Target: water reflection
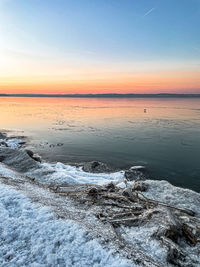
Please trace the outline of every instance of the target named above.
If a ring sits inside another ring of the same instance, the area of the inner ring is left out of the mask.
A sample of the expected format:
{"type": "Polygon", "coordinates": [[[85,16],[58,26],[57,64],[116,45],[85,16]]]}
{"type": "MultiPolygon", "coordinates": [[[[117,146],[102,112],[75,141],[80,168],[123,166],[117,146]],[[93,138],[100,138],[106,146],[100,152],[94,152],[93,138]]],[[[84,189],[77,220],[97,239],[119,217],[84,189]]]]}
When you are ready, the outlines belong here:
{"type": "Polygon", "coordinates": [[[134,99],[66,98],[0,98],[0,127],[6,129],[24,131],[25,134],[31,136],[31,142],[43,157],[49,160],[68,162],[77,162],[91,160],[95,159],[107,162],[116,167],[123,168],[135,164],[146,164],[149,168],[151,177],[168,179],[174,184],[192,188],[199,191],[200,189],[200,169],[198,160],[200,144],[200,99],[169,99],[165,98],[161,99],[134,99]]]}

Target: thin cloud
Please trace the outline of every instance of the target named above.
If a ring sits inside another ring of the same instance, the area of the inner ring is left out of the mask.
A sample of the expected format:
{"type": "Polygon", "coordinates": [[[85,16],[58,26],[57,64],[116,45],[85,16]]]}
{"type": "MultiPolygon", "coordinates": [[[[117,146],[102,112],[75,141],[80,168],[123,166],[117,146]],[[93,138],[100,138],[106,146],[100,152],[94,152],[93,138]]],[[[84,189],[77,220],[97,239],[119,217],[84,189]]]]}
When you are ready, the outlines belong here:
{"type": "Polygon", "coordinates": [[[198,47],[192,47],[193,49],[199,52],[200,52],[200,48],[198,47]]]}
{"type": "Polygon", "coordinates": [[[146,12],[143,16],[144,17],[148,15],[156,9],[154,6],[153,8],[152,8],[146,12]]]}

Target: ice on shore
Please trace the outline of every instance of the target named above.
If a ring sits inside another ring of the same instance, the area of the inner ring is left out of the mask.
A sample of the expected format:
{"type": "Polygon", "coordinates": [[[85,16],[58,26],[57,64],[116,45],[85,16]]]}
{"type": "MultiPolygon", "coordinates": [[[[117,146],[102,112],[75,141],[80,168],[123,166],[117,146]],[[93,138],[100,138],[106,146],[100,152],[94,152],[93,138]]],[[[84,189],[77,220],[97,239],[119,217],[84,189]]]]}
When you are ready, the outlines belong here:
{"type": "Polygon", "coordinates": [[[30,200],[21,194],[7,186],[0,184],[0,224],[1,228],[0,235],[0,244],[1,248],[0,253],[0,266],[18,266],[22,267],[29,266],[58,266],[63,267],[78,266],[91,266],[102,267],[106,266],[113,267],[122,267],[135,266],[127,260],[123,258],[118,254],[113,254],[113,251],[103,247],[98,240],[93,238],[85,229],[73,221],[55,219],[49,209],[40,206],[40,205],[31,203],[30,200]]]}
{"type": "Polygon", "coordinates": [[[134,170],[138,170],[145,169],[145,166],[141,166],[143,165],[139,166],[141,165],[137,166],[133,166],[129,169],[134,170]]]}
{"type": "MultiPolygon", "coordinates": [[[[85,184],[85,183],[102,185],[108,183],[113,182],[123,189],[126,185],[124,183],[124,171],[120,171],[112,173],[92,173],[84,172],[81,167],[77,167],[60,163],[53,164],[49,163],[40,163],[33,160],[25,151],[21,150],[15,150],[8,148],[0,148],[0,156],[4,158],[3,163],[5,164],[0,168],[0,172],[3,176],[3,171],[8,173],[11,177],[17,175],[8,168],[5,168],[6,165],[13,169],[30,177],[41,183],[45,184],[54,185],[66,185],[85,184]]],[[[200,194],[188,189],[179,188],[172,185],[166,181],[150,180],[145,182],[149,188],[147,192],[143,192],[145,196],[156,200],[162,201],[166,203],[171,204],[185,208],[192,209],[198,213],[196,214],[200,214],[200,194]]]]}
{"type": "Polygon", "coordinates": [[[0,147],[2,146],[6,146],[12,148],[12,149],[16,149],[20,147],[21,147],[22,144],[24,144],[24,141],[21,140],[16,138],[11,138],[9,139],[0,139],[0,147]]]}
{"type": "MultiPolygon", "coordinates": [[[[106,266],[115,267],[142,266],[140,265],[135,265],[123,256],[123,247],[118,254],[114,244],[104,239],[106,224],[102,226],[91,210],[87,210],[82,211],[82,207],[74,206],[70,199],[66,197],[64,202],[60,201],[59,196],[54,194],[41,184],[52,185],[61,185],[92,184],[103,185],[112,182],[116,184],[119,188],[125,188],[128,184],[133,186],[134,182],[125,181],[125,171],[109,173],[93,173],[85,172],[82,168],[59,163],[54,164],[37,162],[25,150],[19,149],[22,141],[18,139],[7,139],[5,138],[0,140],[0,233],[0,266],[18,266],[22,267],[29,266],[37,267],[42,266],[58,266],[62,267],[75,266],[90,266],[101,267],[106,266]],[[70,208],[63,211],[70,216],[64,220],[55,218],[57,214],[53,208],[61,209],[69,204],[70,208]],[[87,223],[78,222],[77,217],[71,216],[74,211],[80,216],[80,212],[84,214],[83,221],[87,220],[87,223]],[[40,188],[38,188],[38,183],[28,182],[28,178],[34,178],[36,182],[40,183],[40,188]],[[101,232],[95,235],[95,228],[98,222],[97,229],[102,228],[101,232]],[[36,201],[33,204],[30,199],[36,201]],[[88,222],[92,223],[88,228],[88,222]],[[19,184],[25,185],[20,188],[19,184]],[[36,202],[44,204],[37,204],[36,202]],[[100,236],[103,238],[96,238],[100,236]]],[[[161,266],[173,266],[167,262],[167,248],[157,239],[152,237],[162,224],[163,213],[161,213],[141,225],[127,226],[120,226],[117,230],[121,238],[135,249],[137,254],[140,250],[142,256],[148,256],[154,261],[161,264],[161,266]]],[[[165,181],[145,180],[144,182],[147,187],[147,191],[141,193],[146,197],[177,207],[190,209],[196,212],[197,219],[199,219],[200,213],[200,194],[190,190],[176,187],[165,181]]],[[[200,266],[199,255],[199,243],[194,247],[190,247],[183,240],[181,246],[187,256],[186,261],[184,266],[200,266]]],[[[135,170],[143,168],[143,166],[135,166],[130,169],[135,170]]],[[[150,264],[144,266],[158,266],[150,264]]]]}
{"type": "MultiPolygon", "coordinates": [[[[0,157],[4,157],[3,161],[4,165],[0,168],[0,172],[3,176],[3,172],[7,172],[8,176],[13,177],[17,175],[9,169],[5,167],[6,165],[11,168],[15,171],[22,173],[32,178],[41,183],[49,185],[61,185],[90,184],[96,184],[101,185],[106,184],[112,182],[123,188],[127,185],[124,184],[124,171],[120,171],[112,173],[92,173],[84,172],[81,167],[77,167],[60,163],[53,164],[47,163],[40,163],[33,160],[25,151],[21,150],[15,150],[8,148],[0,148],[0,157]]],[[[179,188],[172,185],[166,181],[150,180],[145,182],[148,187],[148,191],[143,193],[146,197],[184,208],[193,209],[198,214],[200,214],[200,194],[188,189],[179,188]]]]}
{"type": "MultiPolygon", "coordinates": [[[[124,171],[120,171],[112,173],[93,173],[83,172],[82,168],[68,165],[60,163],[53,164],[45,163],[41,163],[42,168],[33,170],[33,172],[27,174],[34,177],[38,176],[39,181],[46,184],[64,184],[68,185],[83,184],[87,183],[90,184],[96,184],[101,185],[106,184],[112,182],[120,188],[124,188],[127,186],[124,182],[124,171]]],[[[146,180],[145,183],[148,187],[147,191],[143,193],[146,197],[179,207],[191,209],[200,215],[200,194],[195,192],[191,190],[178,187],[172,185],[168,182],[164,180],[163,181],[155,180],[146,180]]],[[[127,183],[132,184],[135,182],[133,181],[127,183]]]]}
{"type": "Polygon", "coordinates": [[[92,173],[84,172],[81,167],[77,167],[60,163],[53,164],[47,163],[42,163],[40,168],[33,170],[29,173],[26,174],[29,175],[36,177],[40,180],[40,182],[48,184],[68,184],[66,185],[84,184],[86,183],[102,185],[110,182],[114,182],[115,183],[124,178],[124,171],[120,171],[111,173],[92,173]],[[46,175],[42,174],[46,173],[46,175]]]}
{"type": "Polygon", "coordinates": [[[10,178],[14,179],[18,179],[20,174],[19,173],[14,171],[15,170],[12,170],[4,165],[5,164],[0,163],[0,174],[1,176],[10,178]]]}
{"type": "Polygon", "coordinates": [[[49,163],[40,163],[36,161],[28,155],[26,151],[22,150],[7,148],[9,147],[0,148],[0,157],[2,157],[2,162],[9,167],[32,178],[41,183],[46,184],[58,184],[58,185],[62,184],[69,185],[89,183],[102,185],[106,183],[113,182],[117,182],[124,177],[124,171],[122,171],[111,173],[91,173],[83,171],[81,167],[77,167],[60,163],[53,164],[49,163]]]}
{"type": "Polygon", "coordinates": [[[146,180],[145,183],[148,187],[148,190],[143,194],[147,197],[154,200],[161,201],[167,204],[176,206],[177,207],[184,208],[192,210],[199,216],[200,216],[200,194],[196,192],[189,189],[186,189],[174,186],[167,181],[163,180],[146,180]]]}
{"type": "MultiPolygon", "coordinates": [[[[130,266],[135,266],[118,254],[112,254],[112,249],[104,248],[97,238],[92,237],[92,233],[87,231],[75,221],[55,219],[51,210],[32,203],[28,198],[7,186],[0,184],[0,226],[2,230],[0,233],[0,243],[1,247],[0,256],[0,266],[8,266],[7,261],[12,266],[44,266],[130,266]]],[[[31,176],[37,174],[44,183],[58,184],[64,182],[70,185],[84,183],[96,183],[101,184],[108,183],[113,180],[117,183],[123,179],[124,173],[120,172],[108,174],[93,174],[83,172],[81,168],[61,164],[37,163],[36,167],[30,171],[31,176]]],[[[156,223],[151,220],[144,225],[131,227],[120,227],[119,229],[123,238],[132,244],[136,248],[157,261],[167,265],[167,249],[157,240],[151,237],[158,230],[160,218],[159,216],[156,223]]],[[[176,187],[165,181],[160,181],[146,180],[145,183],[148,187],[147,191],[142,193],[147,197],[153,199],[182,208],[187,208],[191,209],[200,215],[200,194],[190,190],[176,187]]],[[[13,179],[19,179],[21,174],[14,170],[12,170],[0,162],[0,175],[13,179]]],[[[197,251],[199,247],[192,248],[184,245],[184,250],[196,264],[191,266],[197,267],[199,262],[197,251]]],[[[44,197],[40,192],[40,198],[44,197]]]]}

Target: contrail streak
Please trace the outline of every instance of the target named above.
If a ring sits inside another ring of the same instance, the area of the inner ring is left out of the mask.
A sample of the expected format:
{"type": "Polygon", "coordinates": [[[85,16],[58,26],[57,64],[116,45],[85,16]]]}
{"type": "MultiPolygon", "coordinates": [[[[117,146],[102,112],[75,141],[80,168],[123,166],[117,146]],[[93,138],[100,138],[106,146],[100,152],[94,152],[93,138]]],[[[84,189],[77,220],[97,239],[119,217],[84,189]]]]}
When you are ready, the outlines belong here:
{"type": "Polygon", "coordinates": [[[146,12],[143,16],[144,17],[150,14],[151,12],[155,10],[155,6],[154,8],[152,8],[146,12]]]}

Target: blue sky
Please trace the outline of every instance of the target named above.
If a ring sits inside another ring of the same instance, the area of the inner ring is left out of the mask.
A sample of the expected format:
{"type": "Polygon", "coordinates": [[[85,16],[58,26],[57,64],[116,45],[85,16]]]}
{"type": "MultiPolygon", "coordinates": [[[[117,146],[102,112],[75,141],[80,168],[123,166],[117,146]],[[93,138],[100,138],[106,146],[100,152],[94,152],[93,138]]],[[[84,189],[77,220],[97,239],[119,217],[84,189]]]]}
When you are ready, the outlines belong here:
{"type": "Polygon", "coordinates": [[[200,0],[103,0],[21,0],[0,0],[0,50],[9,52],[15,59],[18,54],[18,61],[20,56],[31,62],[33,58],[40,60],[49,60],[58,64],[70,64],[74,66],[81,63],[84,69],[93,64],[106,66],[112,70],[119,67],[115,65],[123,65],[121,72],[126,72],[137,71],[137,67],[141,62],[143,67],[138,67],[138,70],[143,69],[145,73],[152,70],[159,71],[159,68],[164,71],[166,65],[166,71],[199,71],[200,67],[200,0]]]}

